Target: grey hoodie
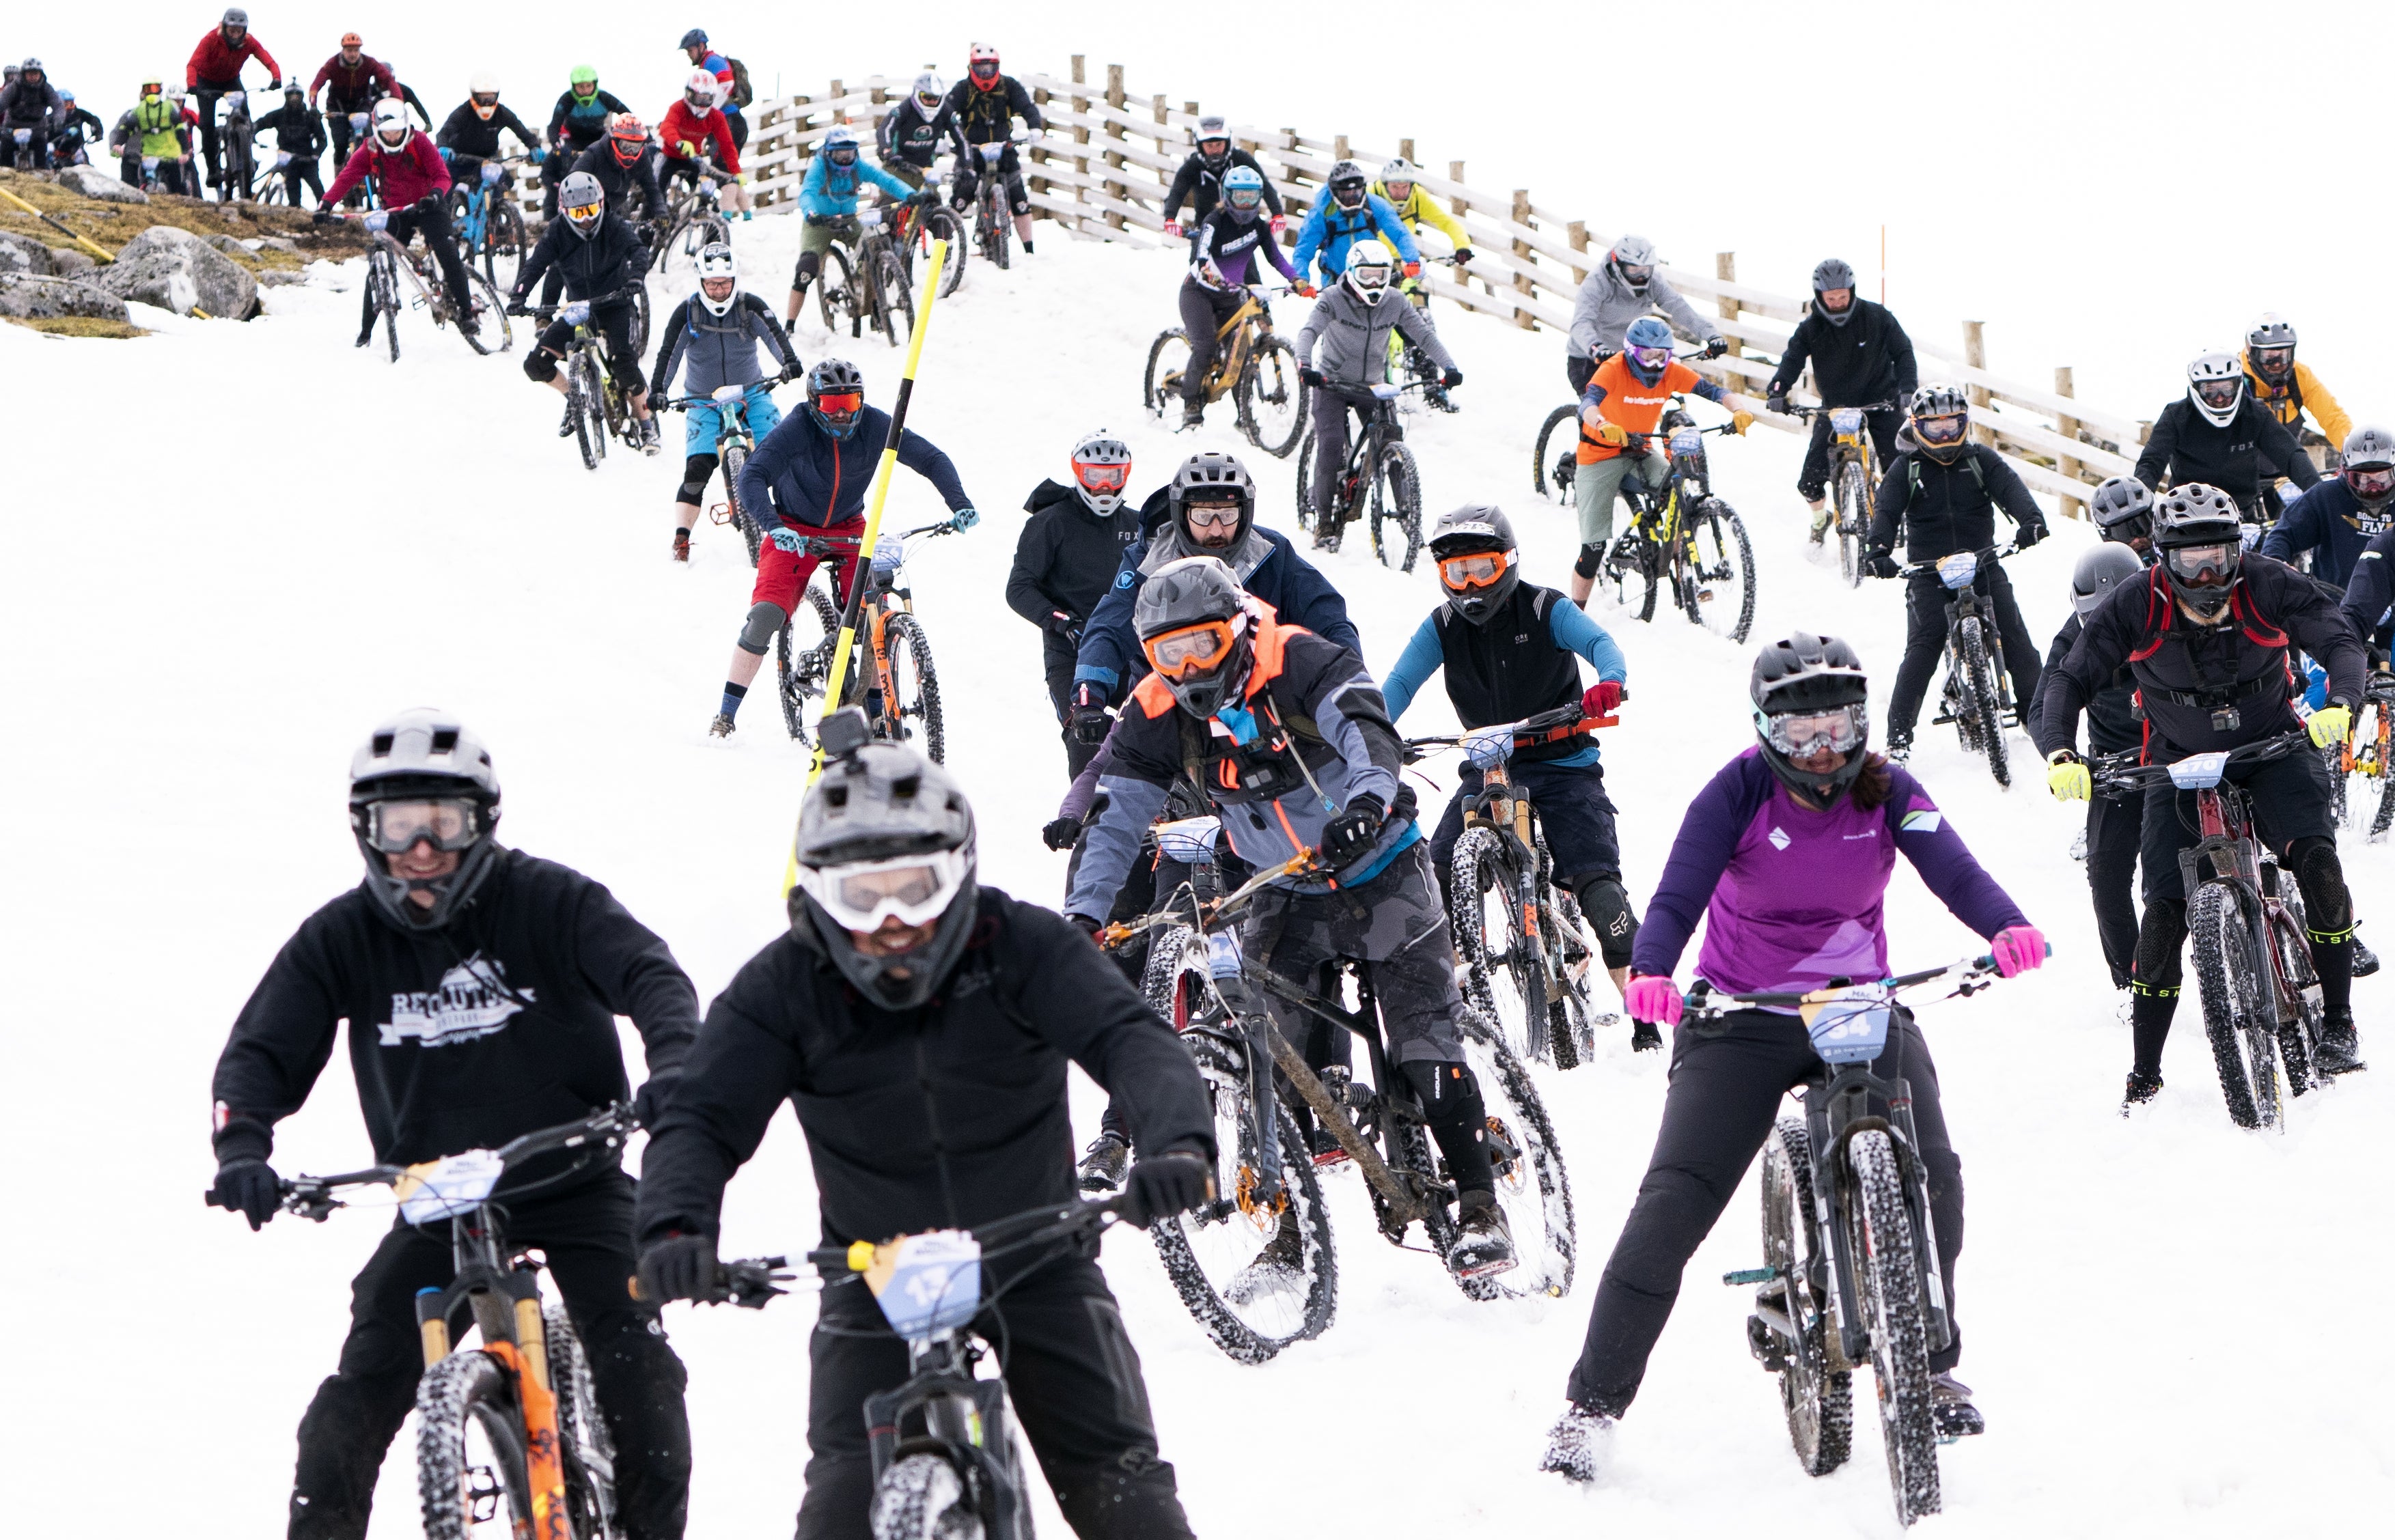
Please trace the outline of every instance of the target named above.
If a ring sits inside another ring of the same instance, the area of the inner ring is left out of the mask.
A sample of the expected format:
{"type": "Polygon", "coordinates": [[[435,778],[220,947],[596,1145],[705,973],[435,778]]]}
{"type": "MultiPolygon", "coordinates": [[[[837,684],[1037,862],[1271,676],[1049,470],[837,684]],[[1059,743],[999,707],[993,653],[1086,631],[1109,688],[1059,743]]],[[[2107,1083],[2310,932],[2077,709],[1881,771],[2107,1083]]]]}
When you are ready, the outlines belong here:
{"type": "Polygon", "coordinates": [[[1389,334],[1396,329],[1425,352],[1443,371],[1458,368],[1427,318],[1392,285],[1377,304],[1366,304],[1343,279],[1323,293],[1298,336],[1295,347],[1301,365],[1314,363],[1331,384],[1357,388],[1383,380],[1389,334]],[[1318,363],[1314,357],[1317,339],[1323,345],[1318,363]]]}
{"type": "Polygon", "coordinates": [[[1635,293],[1617,276],[1608,259],[1590,272],[1578,290],[1569,333],[1569,345],[1575,356],[1589,357],[1599,345],[1613,352],[1621,349],[1625,331],[1634,320],[1659,309],[1679,333],[1688,338],[1710,341],[1720,336],[1716,325],[1698,316],[1687,301],[1658,273],[1651,277],[1644,296],[1635,293]]]}

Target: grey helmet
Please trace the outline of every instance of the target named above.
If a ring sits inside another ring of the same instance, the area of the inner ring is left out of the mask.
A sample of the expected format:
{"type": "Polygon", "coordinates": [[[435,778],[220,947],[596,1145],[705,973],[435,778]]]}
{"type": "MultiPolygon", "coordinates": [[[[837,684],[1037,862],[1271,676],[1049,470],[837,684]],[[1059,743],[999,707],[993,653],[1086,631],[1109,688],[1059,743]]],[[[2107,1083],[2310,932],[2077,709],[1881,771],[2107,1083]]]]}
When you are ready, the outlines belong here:
{"type": "Polygon", "coordinates": [[[587,240],[595,234],[605,219],[605,195],[603,188],[595,176],[588,172],[575,171],[563,178],[559,185],[559,208],[570,229],[577,235],[587,240]],[[576,218],[570,210],[597,206],[600,212],[586,222],[576,218]]]}
{"type": "Polygon", "coordinates": [[[1216,557],[1201,556],[1182,558],[1160,568],[1145,581],[1134,605],[1133,626],[1144,647],[1153,638],[1212,622],[1229,622],[1233,644],[1221,663],[1209,670],[1179,677],[1159,673],[1178,704],[1194,717],[1208,718],[1224,704],[1235,701],[1250,672],[1255,618],[1248,594],[1229,567],[1216,557]]]}
{"type": "Polygon", "coordinates": [[[2127,545],[2106,541],[2084,549],[2077,559],[2073,569],[2071,600],[2074,611],[2084,623],[2116,586],[2132,580],[2146,570],[2144,563],[2127,545]]]}
{"type": "Polygon", "coordinates": [[[1335,164],[1326,180],[1326,189],[1341,206],[1350,208],[1360,207],[1366,199],[1369,178],[1363,166],[1353,159],[1343,159],[1335,164]],[[1356,196],[1352,204],[1342,196],[1343,190],[1352,190],[1356,196]]]}
{"type": "Polygon", "coordinates": [[[1082,467],[1118,467],[1126,479],[1133,460],[1131,451],[1122,440],[1103,428],[1084,436],[1073,448],[1071,458],[1077,492],[1085,507],[1100,519],[1110,517],[1124,502],[1124,490],[1119,486],[1112,492],[1092,489],[1082,467]]]}
{"type": "Polygon", "coordinates": [[[498,856],[494,837],[501,792],[490,755],[481,739],[454,717],[432,707],[405,710],[376,727],[351,758],[349,804],[353,834],[364,862],[368,896],[386,919],[409,930],[439,928],[450,922],[487,878],[498,856]],[[377,802],[461,797],[474,803],[474,836],[453,873],[442,877],[415,882],[390,874],[386,857],[371,841],[377,802]],[[429,908],[409,902],[413,891],[428,891],[435,895],[429,908]]]}
{"type": "MultiPolygon", "coordinates": [[[[1435,562],[1442,563],[1450,557],[1477,553],[1510,553],[1518,557],[1517,538],[1507,516],[1497,506],[1474,504],[1462,506],[1439,517],[1427,545],[1435,562]]],[[[1439,581],[1449,609],[1458,617],[1476,626],[1483,625],[1507,602],[1519,583],[1518,559],[1508,562],[1491,584],[1459,589],[1449,584],[1442,569],[1439,581]]]]}
{"type": "Polygon", "coordinates": [[[2230,603],[2242,569],[2243,546],[2240,509],[2228,494],[2207,484],[2193,481],[2175,488],[2156,501],[2153,540],[2161,565],[2177,597],[2206,623],[2215,623],[2230,603]],[[2225,546],[2229,553],[2225,568],[2186,573],[2174,555],[2183,548],[2225,546]],[[2208,572],[2212,581],[2203,581],[2208,572]]]}
{"type": "Polygon", "coordinates": [[[943,77],[935,72],[926,70],[916,76],[911,88],[912,100],[919,113],[927,118],[935,117],[945,100],[948,88],[943,77]]]}
{"type": "Polygon", "coordinates": [[[1798,631],[1765,646],[1756,656],[1750,677],[1750,693],[1761,754],[1777,779],[1794,792],[1830,805],[1862,773],[1869,757],[1859,744],[1827,779],[1800,770],[1770,743],[1766,717],[1783,713],[1830,710],[1841,706],[1856,706],[1867,734],[1868,677],[1856,652],[1840,638],[1798,631]]]}
{"type": "Polygon", "coordinates": [[[822,953],[860,994],[887,1010],[908,1010],[921,1006],[948,980],[970,940],[978,915],[975,822],[969,802],[952,774],[907,744],[870,742],[830,759],[802,803],[794,849],[800,877],[787,901],[793,936],[822,953]],[[951,854],[952,883],[930,940],[906,952],[880,957],[863,954],[825,899],[842,865],[951,854]]]}
{"type": "Polygon", "coordinates": [[[1219,170],[1228,161],[1231,146],[1226,119],[1220,114],[1208,114],[1199,118],[1194,138],[1202,162],[1211,168],[1219,170]],[[1210,155],[1205,152],[1204,145],[1219,139],[1224,146],[1221,155],[1210,155]]]}
{"type": "Polygon", "coordinates": [[[2225,352],[2208,352],[2192,361],[2188,367],[2188,399],[2196,411],[2215,427],[2225,428],[2234,420],[2244,401],[2246,375],[2237,356],[2225,352]]]}
{"type": "Polygon", "coordinates": [[[1651,283],[1657,259],[1653,244],[1642,235],[1625,234],[1614,243],[1608,254],[1607,265],[1616,277],[1636,296],[1645,296],[1651,283]]]}
{"type": "Polygon", "coordinates": [[[1832,312],[1820,304],[1819,296],[1824,291],[1837,289],[1857,290],[1854,270],[1845,260],[1833,257],[1819,262],[1812,272],[1811,285],[1814,296],[1813,308],[1815,312],[1834,326],[1843,327],[1849,322],[1859,304],[1859,291],[1845,310],[1832,312]]]}
{"type": "Polygon", "coordinates": [[[1232,540],[1224,549],[1237,552],[1254,524],[1255,491],[1253,480],[1237,457],[1222,451],[1209,451],[1191,455],[1175,473],[1168,492],[1171,525],[1191,549],[1197,546],[1184,516],[1184,505],[1191,494],[1205,489],[1229,489],[1238,494],[1240,511],[1232,540]]]}
{"type": "Polygon", "coordinates": [[[2151,541],[2153,499],[2152,492],[2141,481],[2131,476],[2113,476],[2101,482],[2089,501],[2090,513],[2105,541],[2125,543],[2143,538],[2151,541]]]}
{"type": "Polygon", "coordinates": [[[2256,375],[2273,386],[2283,385],[2293,375],[2295,354],[2297,339],[2295,328],[2283,317],[2274,312],[2264,312],[2246,334],[2246,359],[2256,375]]]}
{"type": "Polygon", "coordinates": [[[2375,534],[2387,526],[2390,501],[2395,501],[2395,434],[2378,426],[2364,426],[2352,430],[2342,446],[2340,475],[2362,509],[2362,522],[2365,532],[2375,534]],[[2356,473],[2369,473],[2367,485],[2356,473]]]}

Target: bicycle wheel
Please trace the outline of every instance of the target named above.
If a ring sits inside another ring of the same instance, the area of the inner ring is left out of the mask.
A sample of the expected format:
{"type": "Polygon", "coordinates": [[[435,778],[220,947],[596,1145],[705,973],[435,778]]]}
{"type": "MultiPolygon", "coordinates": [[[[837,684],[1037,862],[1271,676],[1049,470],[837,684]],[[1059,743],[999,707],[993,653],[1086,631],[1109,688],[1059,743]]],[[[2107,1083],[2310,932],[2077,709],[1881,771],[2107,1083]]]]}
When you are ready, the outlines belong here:
{"type": "Polygon", "coordinates": [[[428,1540],[508,1540],[532,1533],[533,1508],[521,1414],[511,1378],[491,1354],[469,1350],[447,1357],[425,1372],[417,1394],[418,1485],[423,1531],[428,1540]]]}
{"type": "Polygon", "coordinates": [[[1560,1297],[1569,1293],[1576,1266],[1576,1230],[1568,1175],[1551,1123],[1530,1073],[1486,1018],[1468,1006],[1456,1024],[1484,1102],[1498,1206],[1505,1213],[1517,1258],[1512,1270],[1458,1282],[1464,1294],[1476,1300],[1539,1296],[1560,1297]]]}
{"type": "Polygon", "coordinates": [[[1758,1315],[1750,1319],[1750,1342],[1766,1367],[1776,1369],[1792,1443],[1806,1474],[1819,1477],[1837,1468],[1850,1456],[1853,1415],[1851,1370],[1832,1364],[1829,1343],[1831,1308],[1826,1294],[1830,1260],[1819,1253],[1810,1138],[1803,1120],[1782,1116],[1766,1146],[1761,1180],[1764,1260],[1775,1274],[1757,1293],[1758,1308],[1778,1308],[1793,1336],[1758,1315]]]}
{"type": "Polygon", "coordinates": [[[460,330],[469,345],[481,356],[510,350],[512,340],[511,327],[503,298],[483,271],[470,265],[466,270],[468,292],[478,329],[469,331],[461,325],[460,330]]]}
{"type": "Polygon", "coordinates": [[[1841,466],[1835,485],[1834,507],[1842,576],[1850,586],[1859,587],[1867,573],[1863,557],[1863,538],[1871,514],[1867,476],[1861,464],[1851,460],[1841,466]]]}
{"type": "Polygon", "coordinates": [[[586,467],[594,471],[608,454],[608,442],[602,398],[603,387],[598,365],[587,349],[576,353],[574,363],[573,398],[580,407],[576,418],[576,434],[586,467]]]}
{"type": "Polygon", "coordinates": [[[917,620],[909,613],[892,615],[885,631],[893,686],[897,698],[883,704],[884,719],[895,726],[900,742],[921,738],[924,752],[934,763],[944,763],[945,738],[938,680],[926,638],[917,620]]]}
{"type": "MultiPolygon", "coordinates": [[[[1593,1059],[1594,1051],[1594,1015],[1590,1001],[1591,980],[1597,974],[1600,954],[1575,896],[1542,878],[1545,951],[1547,972],[1547,1049],[1556,1068],[1568,1071],[1593,1059]]],[[[1542,872],[1551,874],[1553,867],[1541,835],[1542,872]]]]}
{"type": "Polygon", "coordinates": [[[1707,497],[1699,503],[1687,530],[1687,554],[1690,580],[1685,587],[1684,609],[1691,621],[1735,643],[1746,640],[1753,619],[1756,582],[1749,537],[1738,514],[1718,498],[1707,497]]]}
{"type": "Polygon", "coordinates": [[[1517,870],[1509,842],[1495,828],[1468,827],[1458,839],[1451,857],[1450,919],[1457,957],[1465,966],[1470,1001],[1500,1025],[1507,1042],[1527,1059],[1545,1059],[1550,1051],[1545,968],[1538,947],[1525,935],[1521,918],[1517,870]]]}
{"type": "Polygon", "coordinates": [[[2293,1004],[2293,1017],[2279,1012],[2277,1031],[2280,1058],[2292,1096],[2300,1097],[2324,1078],[2314,1070],[2323,1019],[2322,994],[2307,938],[2308,922],[2302,898],[2294,878],[2274,863],[2265,867],[2281,907],[2265,911],[2270,937],[2277,988],[2269,992],[2275,1001],[2283,996],[2293,1004]]]}
{"type": "Polygon", "coordinates": [[[1003,270],[1011,267],[1011,241],[1013,233],[1011,217],[999,196],[995,184],[995,173],[991,173],[992,182],[984,192],[982,209],[984,255],[1003,270]]]}
{"type": "Polygon", "coordinates": [[[868,1529],[873,1540],[981,1540],[986,1532],[976,1500],[949,1459],[936,1452],[918,1452],[896,1460],[875,1483],[868,1529]]]}
{"type": "Polygon", "coordinates": [[[1151,346],[1143,380],[1142,404],[1152,414],[1160,417],[1179,403],[1181,385],[1192,356],[1184,329],[1173,327],[1159,334],[1151,346]]]}
{"type": "Polygon", "coordinates": [[[576,1540],[614,1540],[617,1533],[614,1481],[615,1454],[612,1438],[599,1409],[586,1355],[567,1311],[552,1300],[543,1305],[544,1330],[550,1387],[555,1397],[561,1457],[571,1530],[576,1540]]]}
{"type": "Polygon", "coordinates": [[[916,322],[909,281],[897,251],[886,241],[880,241],[871,247],[871,260],[874,276],[876,324],[893,347],[904,347],[911,337],[916,322]]]}
{"type": "Polygon", "coordinates": [[[1601,571],[1614,578],[1618,604],[1642,621],[1651,621],[1663,583],[1661,550],[1635,521],[1615,537],[1601,571]]]}
{"type": "Polygon", "coordinates": [[[1317,528],[1312,504],[1313,466],[1316,453],[1316,440],[1314,428],[1310,425],[1304,429],[1297,454],[1295,480],[1296,520],[1300,530],[1311,533],[1317,528]]]}
{"type": "Polygon", "coordinates": [[[2010,782],[2008,749],[1993,677],[1979,624],[1975,618],[1962,623],[1959,641],[1966,671],[1965,685],[1966,709],[1974,716],[1979,747],[1998,785],[2009,787],[2010,782]]]}
{"type": "Polygon", "coordinates": [[[1383,445],[1370,499],[1371,537],[1374,552],[1383,564],[1407,573],[1412,571],[1422,545],[1421,494],[1418,467],[1409,448],[1400,441],[1383,445]]]}
{"type": "Polygon", "coordinates": [[[748,456],[748,450],[735,443],[725,447],[721,455],[721,466],[728,505],[734,523],[747,545],[749,562],[752,570],[758,565],[762,541],[761,529],[741,506],[738,494],[738,478],[748,456]]]}
{"type": "Polygon", "coordinates": [[[635,358],[644,354],[649,338],[652,318],[650,298],[643,280],[634,279],[632,286],[633,322],[629,350],[635,358]]]}
{"type": "Polygon", "coordinates": [[[494,288],[503,294],[509,291],[523,261],[531,248],[522,214],[512,201],[494,195],[486,219],[483,246],[483,269],[494,288]]]}
{"type": "Polygon", "coordinates": [[[2267,1127],[2280,1125],[2275,1009],[2270,1010],[2260,970],[2267,963],[2257,954],[2253,920],[2243,890],[2216,880],[2201,886],[2189,906],[2188,917],[2204,1023],[2230,1115],[2240,1127],[2267,1127]]]}
{"type": "Polygon", "coordinates": [[[1299,375],[1294,348],[1279,336],[1263,336],[1246,362],[1238,386],[1238,413],[1243,434],[1258,448],[1279,458],[1287,458],[1308,426],[1307,388],[1299,375]]]}
{"type": "Polygon", "coordinates": [[[257,201],[265,206],[283,206],[286,202],[287,196],[284,179],[280,176],[270,173],[266,178],[265,185],[258,194],[257,201]]]}
{"type": "Polygon", "coordinates": [[[1848,1140],[1846,1158],[1855,1184],[1848,1213],[1849,1252],[1856,1270],[1861,1319],[1868,1333],[1892,1490],[1899,1521],[1907,1525],[1941,1508],[1928,1352],[1927,1322],[1913,1226],[1907,1206],[1897,1154],[1888,1131],[1866,1128],[1848,1140]]]}
{"type": "Polygon", "coordinates": [[[937,297],[951,297],[964,281],[968,254],[962,220],[943,204],[931,210],[924,220],[924,226],[933,240],[946,240],[949,247],[937,297]]]}
{"type": "Polygon", "coordinates": [[[368,282],[372,302],[385,327],[390,362],[397,362],[400,351],[396,330],[396,317],[399,307],[396,275],[392,259],[386,248],[377,245],[370,257],[368,282]]]}
{"type": "Polygon", "coordinates": [[[1551,456],[1551,448],[1558,428],[1577,421],[1579,409],[1576,403],[1556,406],[1544,420],[1535,441],[1533,455],[1533,490],[1536,496],[1569,507],[1574,503],[1579,436],[1576,427],[1567,433],[1551,456]]]}
{"type": "Polygon", "coordinates": [[[839,609],[823,586],[811,584],[801,597],[804,601],[776,635],[777,693],[787,732],[793,741],[808,742],[804,713],[806,700],[824,695],[841,619],[839,609]]]}
{"type": "Polygon", "coordinates": [[[836,241],[826,248],[822,268],[815,280],[819,311],[827,330],[836,335],[840,328],[853,322],[853,275],[846,254],[836,241]]]}

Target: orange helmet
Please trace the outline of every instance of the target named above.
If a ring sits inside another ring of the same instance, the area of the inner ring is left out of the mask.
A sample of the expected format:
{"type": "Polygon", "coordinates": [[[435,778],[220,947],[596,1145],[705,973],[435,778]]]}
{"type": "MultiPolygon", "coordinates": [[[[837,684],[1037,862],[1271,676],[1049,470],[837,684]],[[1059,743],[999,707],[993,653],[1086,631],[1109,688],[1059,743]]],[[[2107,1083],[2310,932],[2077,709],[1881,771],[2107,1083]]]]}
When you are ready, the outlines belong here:
{"type": "Polygon", "coordinates": [[[628,166],[636,164],[646,151],[648,132],[646,125],[630,112],[624,112],[615,119],[609,133],[611,147],[618,164],[628,166]]]}
{"type": "Polygon", "coordinates": [[[339,46],[344,49],[362,47],[363,44],[361,35],[354,31],[345,33],[340,39],[339,46]]]}

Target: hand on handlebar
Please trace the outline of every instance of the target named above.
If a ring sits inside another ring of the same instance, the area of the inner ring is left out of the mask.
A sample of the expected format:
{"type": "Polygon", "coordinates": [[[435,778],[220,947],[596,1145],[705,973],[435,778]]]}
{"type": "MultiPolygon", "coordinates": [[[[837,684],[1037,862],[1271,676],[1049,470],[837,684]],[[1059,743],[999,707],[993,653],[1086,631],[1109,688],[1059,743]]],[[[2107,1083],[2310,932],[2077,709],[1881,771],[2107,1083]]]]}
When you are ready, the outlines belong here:
{"type": "Polygon", "coordinates": [[[713,1237],[672,1233],[650,1244],[642,1250],[638,1262],[639,1296],[643,1302],[654,1306],[675,1300],[702,1300],[717,1297],[717,1249],[713,1237]]]}
{"type": "Polygon", "coordinates": [[[1613,715],[1626,697],[1626,691],[1621,681],[1601,679],[1584,691],[1581,703],[1581,709],[1584,717],[1600,717],[1613,715]]]}
{"type": "Polygon", "coordinates": [[[282,1200],[282,1181],[271,1165],[260,1159],[235,1160],[220,1166],[207,1196],[207,1204],[245,1216],[253,1232],[260,1229],[278,1213],[282,1200]]]}
{"type": "Polygon", "coordinates": [[[2057,749],[2048,758],[2048,783],[2051,793],[2058,800],[2089,800],[2092,792],[2091,776],[2087,766],[2072,749],[2057,749]]]}
{"type": "Polygon", "coordinates": [[[1634,1020],[1654,1023],[1666,1027],[1676,1027],[1682,1017],[1684,1002],[1670,977],[1642,975],[1631,978],[1624,993],[1625,1007],[1634,1020]]]}
{"type": "Polygon", "coordinates": [[[1900,575],[1901,571],[1893,559],[1891,551],[1885,549],[1872,549],[1865,558],[1865,570],[1872,576],[1885,579],[1895,579],[1900,575]]]}
{"type": "Polygon", "coordinates": [[[1199,1152],[1175,1149],[1136,1162],[1129,1171],[1117,1212],[1122,1220],[1144,1228],[1158,1219],[1193,1210],[1212,1197],[1213,1182],[1210,1165],[1199,1152]]]}
{"type": "Polygon", "coordinates": [[[2009,979],[2042,967],[2049,951],[2041,932],[2035,926],[2022,924],[2006,928],[1991,939],[1991,954],[1999,976],[2009,979]]]}
{"type": "Polygon", "coordinates": [[[767,531],[768,537],[778,550],[784,554],[799,554],[807,546],[807,538],[796,531],[786,526],[777,526],[767,531]]]}
{"type": "Polygon", "coordinates": [[[2306,725],[2311,741],[2316,747],[2326,748],[2341,744],[2349,735],[2351,726],[2351,711],[2344,705],[2329,704],[2313,713],[2306,725]]]}
{"type": "Polygon", "coordinates": [[[959,532],[970,530],[979,522],[980,515],[971,506],[954,510],[947,526],[959,532]]]}

